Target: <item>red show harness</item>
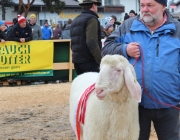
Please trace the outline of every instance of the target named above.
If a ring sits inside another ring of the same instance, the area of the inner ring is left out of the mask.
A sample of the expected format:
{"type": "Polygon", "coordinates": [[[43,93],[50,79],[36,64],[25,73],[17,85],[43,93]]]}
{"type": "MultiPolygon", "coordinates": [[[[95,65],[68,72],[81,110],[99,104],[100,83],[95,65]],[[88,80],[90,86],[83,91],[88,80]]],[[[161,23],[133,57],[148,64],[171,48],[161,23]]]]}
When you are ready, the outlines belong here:
{"type": "Polygon", "coordinates": [[[95,82],[94,84],[90,86],[85,90],[80,99],[78,103],[78,105],[76,113],[76,121],[75,119],[76,123],[76,132],[77,140],[80,140],[80,136],[81,132],[80,123],[84,124],[85,115],[86,111],[86,107],[88,98],[91,93],[95,88],[95,82]]]}

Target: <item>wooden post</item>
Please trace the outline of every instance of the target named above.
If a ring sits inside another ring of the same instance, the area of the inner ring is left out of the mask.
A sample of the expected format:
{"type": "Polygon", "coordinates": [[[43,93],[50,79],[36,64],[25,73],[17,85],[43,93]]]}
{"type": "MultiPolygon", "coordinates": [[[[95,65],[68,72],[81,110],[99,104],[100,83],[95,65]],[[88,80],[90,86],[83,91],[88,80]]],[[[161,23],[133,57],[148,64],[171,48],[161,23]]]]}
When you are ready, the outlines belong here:
{"type": "Polygon", "coordinates": [[[71,43],[70,41],[69,50],[69,82],[72,82],[73,69],[72,58],[71,44],[71,43]]]}

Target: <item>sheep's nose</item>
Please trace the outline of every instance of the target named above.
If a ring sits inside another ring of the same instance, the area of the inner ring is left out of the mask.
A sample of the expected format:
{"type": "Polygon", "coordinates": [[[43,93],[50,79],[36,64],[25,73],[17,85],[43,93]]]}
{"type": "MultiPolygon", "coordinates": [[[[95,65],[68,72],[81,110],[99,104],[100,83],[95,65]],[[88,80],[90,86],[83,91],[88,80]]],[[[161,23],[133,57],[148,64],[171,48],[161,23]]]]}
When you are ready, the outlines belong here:
{"type": "Polygon", "coordinates": [[[96,88],[95,91],[97,95],[98,95],[103,92],[103,89],[101,88],[96,88]]]}

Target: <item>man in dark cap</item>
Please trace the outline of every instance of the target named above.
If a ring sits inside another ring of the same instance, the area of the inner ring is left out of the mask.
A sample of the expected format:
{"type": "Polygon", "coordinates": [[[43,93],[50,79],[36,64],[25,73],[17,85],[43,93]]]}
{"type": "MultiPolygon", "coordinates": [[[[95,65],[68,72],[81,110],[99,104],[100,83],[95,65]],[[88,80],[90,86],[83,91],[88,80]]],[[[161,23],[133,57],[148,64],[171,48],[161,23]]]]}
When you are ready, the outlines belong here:
{"type": "Polygon", "coordinates": [[[138,16],[132,17],[127,20],[107,38],[102,49],[102,56],[109,54],[118,54],[122,55],[127,58],[130,63],[133,64],[137,61],[136,65],[134,67],[136,73],[137,79],[142,88],[142,97],[141,102],[139,105],[139,113],[140,133],[139,140],[149,140],[151,127],[151,123],[152,121],[157,134],[158,140],[180,140],[180,126],[179,122],[180,112],[180,22],[173,19],[170,13],[166,8],[167,4],[167,0],[140,0],[140,15],[138,16]]]}
{"type": "Polygon", "coordinates": [[[97,14],[98,8],[101,4],[102,3],[96,0],[83,0],[79,5],[83,8],[82,13],[74,19],[71,25],[70,34],[71,34],[72,54],[72,59],[77,74],[79,75],[86,72],[99,72],[99,66],[101,59],[101,45],[102,47],[101,38],[101,32],[100,23],[97,18],[99,18],[97,14]]]}

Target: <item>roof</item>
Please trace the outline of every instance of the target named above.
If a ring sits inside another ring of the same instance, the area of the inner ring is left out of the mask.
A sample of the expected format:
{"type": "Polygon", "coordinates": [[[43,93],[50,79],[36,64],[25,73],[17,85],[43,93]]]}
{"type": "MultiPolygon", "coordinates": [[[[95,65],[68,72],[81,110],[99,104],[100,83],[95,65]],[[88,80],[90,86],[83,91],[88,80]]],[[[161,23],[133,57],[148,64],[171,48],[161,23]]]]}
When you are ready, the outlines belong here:
{"type": "MultiPolygon", "coordinates": [[[[66,6],[70,5],[74,6],[78,6],[79,4],[79,2],[75,0],[61,0],[64,1],[66,4],[66,6]]],[[[45,4],[41,1],[43,0],[34,0],[36,1],[32,4],[35,5],[43,5],[45,4]]],[[[19,0],[14,0],[15,5],[16,4],[19,4],[19,0]]],[[[27,4],[27,0],[23,0],[24,4],[27,4]]]]}

